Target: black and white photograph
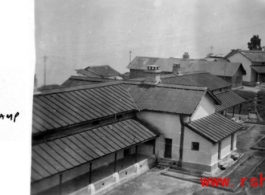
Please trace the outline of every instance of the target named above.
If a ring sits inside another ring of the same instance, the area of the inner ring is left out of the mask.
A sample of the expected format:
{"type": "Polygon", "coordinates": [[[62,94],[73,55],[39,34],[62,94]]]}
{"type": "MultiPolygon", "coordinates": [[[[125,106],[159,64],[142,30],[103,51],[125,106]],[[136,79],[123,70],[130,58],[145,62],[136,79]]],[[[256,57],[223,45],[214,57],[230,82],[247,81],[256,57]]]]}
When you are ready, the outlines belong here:
{"type": "MultiPolygon", "coordinates": [[[[265,0],[233,0],[229,1],[207,0],[35,0],[32,9],[34,20],[31,31],[34,42],[34,48],[31,52],[35,60],[31,62],[32,68],[30,80],[31,84],[29,117],[30,125],[23,136],[28,136],[29,163],[28,168],[29,174],[28,183],[30,195],[234,195],[265,195],[265,189],[265,0]]],[[[25,114],[20,110],[14,109],[0,115],[0,120],[13,124],[20,124],[25,114]]]]}

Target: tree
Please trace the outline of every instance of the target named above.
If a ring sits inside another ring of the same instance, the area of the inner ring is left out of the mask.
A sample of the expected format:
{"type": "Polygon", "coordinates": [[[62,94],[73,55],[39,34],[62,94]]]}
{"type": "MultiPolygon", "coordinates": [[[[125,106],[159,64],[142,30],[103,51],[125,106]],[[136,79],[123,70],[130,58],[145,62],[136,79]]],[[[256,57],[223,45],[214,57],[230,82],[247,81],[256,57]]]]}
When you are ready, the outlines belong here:
{"type": "Polygon", "coordinates": [[[260,46],[261,42],[261,38],[260,40],[259,35],[253,35],[253,36],[250,40],[250,42],[248,42],[248,46],[249,50],[262,50],[262,47],[260,46]]]}

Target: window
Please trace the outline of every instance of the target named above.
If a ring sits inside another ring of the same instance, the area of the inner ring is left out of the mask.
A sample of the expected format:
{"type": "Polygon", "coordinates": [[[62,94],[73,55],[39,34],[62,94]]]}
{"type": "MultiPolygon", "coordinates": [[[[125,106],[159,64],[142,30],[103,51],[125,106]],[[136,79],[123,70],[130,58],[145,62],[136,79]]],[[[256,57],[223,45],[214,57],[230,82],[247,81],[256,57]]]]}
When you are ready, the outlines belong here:
{"type": "Polygon", "coordinates": [[[116,118],[116,120],[122,119],[123,116],[121,115],[117,115],[116,118]]]}
{"type": "Polygon", "coordinates": [[[197,142],[192,142],[192,148],[190,149],[197,151],[199,151],[199,143],[197,142]]]}
{"type": "Polygon", "coordinates": [[[99,121],[94,121],[93,120],[92,125],[98,125],[99,123],[99,121]]]}

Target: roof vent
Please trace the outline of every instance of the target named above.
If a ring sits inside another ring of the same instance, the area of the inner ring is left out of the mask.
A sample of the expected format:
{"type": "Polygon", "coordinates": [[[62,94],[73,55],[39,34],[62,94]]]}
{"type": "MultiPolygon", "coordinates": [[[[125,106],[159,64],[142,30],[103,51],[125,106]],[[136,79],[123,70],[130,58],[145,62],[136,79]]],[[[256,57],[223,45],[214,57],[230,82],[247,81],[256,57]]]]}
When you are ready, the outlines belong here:
{"type": "Polygon", "coordinates": [[[160,78],[161,72],[159,69],[159,66],[155,65],[147,65],[147,70],[145,70],[146,76],[144,83],[147,84],[152,85],[156,85],[160,82],[161,82],[160,78]]]}
{"type": "Polygon", "coordinates": [[[180,69],[181,68],[180,64],[173,64],[173,74],[180,75],[182,75],[180,69]]]}

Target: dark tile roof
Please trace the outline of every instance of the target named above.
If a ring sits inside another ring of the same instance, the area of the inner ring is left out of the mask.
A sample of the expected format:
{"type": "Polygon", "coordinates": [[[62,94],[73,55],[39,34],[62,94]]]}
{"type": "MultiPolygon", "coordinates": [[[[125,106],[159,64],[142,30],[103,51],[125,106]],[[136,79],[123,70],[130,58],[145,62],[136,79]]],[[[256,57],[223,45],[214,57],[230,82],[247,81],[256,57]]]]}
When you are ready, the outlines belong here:
{"type": "Polygon", "coordinates": [[[61,87],[62,86],[55,84],[51,84],[53,85],[43,85],[43,86],[38,88],[39,91],[44,91],[48,90],[57,89],[61,87]]]}
{"type": "Polygon", "coordinates": [[[246,72],[241,63],[233,63],[225,61],[206,61],[200,60],[202,61],[191,61],[183,62],[182,61],[181,66],[184,71],[193,71],[204,70],[214,75],[221,76],[229,76],[231,77],[235,75],[240,68],[245,75],[246,73],[246,72]]]}
{"type": "Polygon", "coordinates": [[[129,92],[135,101],[140,110],[158,111],[174,113],[183,114],[188,114],[188,115],[192,114],[203,97],[207,92],[204,88],[204,90],[198,89],[199,90],[194,89],[182,88],[184,89],[178,88],[171,88],[155,86],[139,85],[131,85],[126,85],[129,92]]]}
{"type": "Polygon", "coordinates": [[[84,74],[82,75],[94,77],[95,76],[96,78],[97,74],[99,77],[108,77],[119,76],[120,74],[119,72],[115,70],[111,67],[108,65],[103,65],[99,66],[88,66],[87,68],[83,69],[81,69],[77,70],[77,73],[84,74]]]}
{"type": "Polygon", "coordinates": [[[127,120],[104,126],[91,130],[54,140],[43,143],[32,147],[32,154],[31,181],[35,182],[58,173],[63,172],[80,165],[99,158],[114,152],[154,138],[158,135],[151,131],[136,120],[129,119],[127,120]]]}
{"type": "Polygon", "coordinates": [[[209,73],[197,73],[195,74],[186,74],[179,76],[175,75],[171,77],[172,76],[169,76],[161,77],[161,82],[163,83],[167,83],[179,85],[187,85],[202,86],[207,87],[210,91],[214,90],[227,87],[229,87],[233,84],[231,84],[216,76],[209,73]],[[179,78],[176,77],[181,77],[179,78]]]}
{"type": "Polygon", "coordinates": [[[234,50],[232,51],[224,57],[227,58],[228,58],[232,56],[237,53],[240,53],[250,60],[251,62],[255,62],[259,63],[261,62],[265,62],[265,51],[248,50],[234,50]]]}
{"type": "Polygon", "coordinates": [[[132,61],[127,67],[129,69],[143,70],[147,69],[147,65],[155,65],[159,66],[159,70],[163,71],[164,72],[172,72],[173,68],[173,64],[180,64],[180,62],[184,59],[178,58],[162,58],[152,57],[148,57],[136,56],[132,61]]]}
{"type": "Polygon", "coordinates": [[[265,72],[265,65],[261,65],[263,66],[251,66],[252,69],[258,73],[260,73],[264,74],[265,72]]]}
{"type": "Polygon", "coordinates": [[[186,125],[202,136],[214,143],[216,143],[220,141],[235,132],[242,128],[242,125],[239,124],[221,115],[221,114],[216,113],[205,117],[191,122],[186,125]]]}
{"type": "Polygon", "coordinates": [[[84,85],[88,85],[100,83],[106,82],[110,82],[114,81],[112,79],[96,78],[80,76],[71,76],[69,79],[64,82],[61,86],[64,87],[70,87],[84,85]]]}
{"type": "Polygon", "coordinates": [[[138,110],[138,108],[130,95],[123,85],[109,82],[110,83],[97,84],[89,86],[79,86],[71,88],[67,88],[48,91],[42,94],[35,94],[33,100],[33,133],[37,133],[45,131],[74,125],[93,120],[97,120],[100,118],[120,113],[134,110],[138,110]]]}
{"type": "Polygon", "coordinates": [[[172,84],[179,85],[190,86],[194,86],[203,87],[202,85],[198,83],[194,80],[193,81],[192,77],[184,76],[178,76],[174,75],[168,76],[168,75],[165,77],[161,76],[161,82],[164,84],[172,84]]]}
{"type": "Polygon", "coordinates": [[[221,112],[219,111],[225,110],[229,108],[240,104],[246,101],[246,100],[241,97],[232,91],[230,90],[222,93],[216,94],[214,95],[221,101],[221,105],[215,105],[216,109],[216,112],[221,112]]]}

